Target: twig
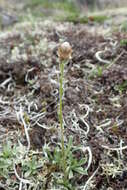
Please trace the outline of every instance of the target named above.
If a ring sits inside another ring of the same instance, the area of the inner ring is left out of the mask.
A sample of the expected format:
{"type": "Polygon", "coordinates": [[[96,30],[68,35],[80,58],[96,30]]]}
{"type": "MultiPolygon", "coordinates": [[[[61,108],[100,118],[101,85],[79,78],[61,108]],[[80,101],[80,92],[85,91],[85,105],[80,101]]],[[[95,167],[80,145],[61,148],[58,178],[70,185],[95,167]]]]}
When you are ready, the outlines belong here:
{"type": "Polygon", "coordinates": [[[101,54],[105,53],[105,49],[104,51],[100,51],[96,52],[95,56],[98,61],[106,64],[110,64],[111,62],[107,60],[102,59],[100,56],[101,54]]]}
{"type": "Polygon", "coordinates": [[[0,104],[6,105],[4,104],[10,105],[10,101],[4,101],[3,102],[2,97],[0,97],[0,104]]]}
{"type": "Polygon", "coordinates": [[[85,118],[89,115],[90,109],[90,107],[86,104],[79,104],[80,109],[83,110],[85,108],[87,110],[85,115],[82,117],[85,118]]]}
{"type": "Polygon", "coordinates": [[[104,145],[101,145],[101,147],[107,149],[108,150],[115,151],[119,151],[127,149],[127,146],[115,148],[104,145]]]}
{"type": "Polygon", "coordinates": [[[116,58],[113,62],[108,65],[107,68],[109,68],[119,60],[121,56],[125,53],[125,50],[123,50],[116,58]]]}
{"type": "Polygon", "coordinates": [[[27,184],[32,184],[29,180],[21,178],[18,174],[15,167],[15,162],[13,167],[16,178],[22,183],[27,184]]]}
{"type": "Polygon", "coordinates": [[[35,67],[30,68],[32,69],[27,70],[27,73],[25,77],[25,81],[28,82],[29,79],[28,78],[29,73],[33,71],[34,69],[35,71],[35,67]]]}
{"type": "Polygon", "coordinates": [[[105,132],[103,130],[102,127],[106,127],[110,125],[112,122],[112,121],[107,119],[108,121],[107,122],[100,125],[96,126],[96,129],[103,133],[105,132]]]}
{"type": "Polygon", "coordinates": [[[123,140],[121,138],[120,143],[120,152],[121,158],[123,158],[123,154],[122,149],[123,140]]]}
{"type": "Polygon", "coordinates": [[[85,147],[83,147],[83,152],[85,152],[87,150],[89,154],[89,158],[87,168],[86,166],[86,170],[88,170],[92,162],[92,152],[89,146],[85,147]]]}
{"type": "MultiPolygon", "coordinates": [[[[89,125],[84,119],[85,118],[80,118],[83,123],[84,123],[87,128],[87,130],[86,131],[82,130],[83,134],[84,132],[86,137],[87,136],[90,130],[90,126],[89,125]]],[[[80,127],[79,126],[79,128],[80,128],[80,127]]]]}
{"type": "Polygon", "coordinates": [[[23,185],[22,181],[20,181],[19,188],[19,190],[22,190],[22,185],[23,185]]]}
{"type": "Polygon", "coordinates": [[[87,181],[83,189],[83,190],[87,190],[87,187],[94,176],[95,176],[99,169],[99,165],[98,167],[92,175],[87,181]]]}
{"type": "Polygon", "coordinates": [[[5,85],[7,85],[12,79],[12,77],[9,77],[9,78],[5,80],[5,81],[0,84],[0,87],[4,89],[5,89],[5,85]]]}
{"type": "Polygon", "coordinates": [[[29,137],[27,125],[23,117],[23,111],[21,105],[20,107],[20,111],[18,113],[16,112],[18,120],[20,123],[20,118],[22,122],[24,127],[26,137],[28,145],[27,148],[27,154],[29,152],[30,148],[30,138],[29,137]]]}
{"type": "Polygon", "coordinates": [[[54,127],[55,126],[49,127],[47,127],[44,123],[43,125],[38,122],[36,122],[37,125],[47,130],[53,129],[54,127]]]}

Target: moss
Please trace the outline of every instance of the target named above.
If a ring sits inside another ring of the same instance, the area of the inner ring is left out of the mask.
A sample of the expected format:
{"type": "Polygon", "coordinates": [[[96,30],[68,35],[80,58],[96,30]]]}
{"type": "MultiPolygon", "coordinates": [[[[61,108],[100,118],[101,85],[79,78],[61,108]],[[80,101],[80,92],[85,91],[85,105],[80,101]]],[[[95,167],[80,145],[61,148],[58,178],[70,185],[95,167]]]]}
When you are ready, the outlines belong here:
{"type": "Polygon", "coordinates": [[[109,18],[105,15],[95,15],[93,16],[89,16],[89,20],[90,20],[94,22],[102,23],[109,18]]]}
{"type": "Polygon", "coordinates": [[[38,6],[42,6],[43,8],[52,9],[56,9],[63,10],[71,12],[73,12],[77,11],[77,9],[74,3],[73,2],[63,1],[59,2],[58,0],[54,1],[48,0],[30,0],[26,7],[28,7],[32,8],[38,6]]]}
{"type": "Polygon", "coordinates": [[[86,16],[82,17],[78,16],[80,15],[74,14],[72,15],[70,15],[66,17],[65,21],[72,22],[76,24],[77,23],[88,23],[88,18],[86,16]]]}
{"type": "Polygon", "coordinates": [[[50,5],[49,1],[41,0],[30,0],[26,6],[32,8],[36,6],[42,5],[46,6],[46,7],[50,5]]]}
{"type": "Polygon", "coordinates": [[[29,0],[25,8],[29,8],[29,10],[31,14],[35,19],[40,17],[44,19],[48,17],[52,16],[52,18],[56,21],[63,21],[72,22],[76,24],[77,23],[82,23],[84,24],[89,22],[102,23],[109,18],[105,15],[101,15],[81,16],[79,8],[78,8],[74,2],[75,1],[63,0],[60,1],[56,0],[29,0]]]}
{"type": "Polygon", "coordinates": [[[90,22],[103,23],[106,19],[107,21],[108,17],[103,15],[97,16],[92,16],[86,17],[88,16],[83,16],[81,17],[80,15],[76,14],[71,14],[67,16],[64,20],[65,21],[76,23],[86,23],[90,22]]]}
{"type": "MultiPolygon", "coordinates": [[[[73,1],[64,0],[60,1],[56,0],[29,0],[26,6],[25,5],[25,9],[29,9],[29,10],[31,14],[35,19],[40,17],[44,19],[48,17],[52,17],[55,21],[64,21],[68,16],[67,20],[70,16],[73,17],[72,15],[77,15],[79,10],[78,9],[73,1]]],[[[71,22],[71,17],[70,20],[71,22]]]]}
{"type": "Polygon", "coordinates": [[[121,28],[121,32],[127,32],[127,22],[123,22],[120,27],[121,28]]]}
{"type": "Polygon", "coordinates": [[[127,47],[127,39],[123,39],[120,41],[120,45],[126,47],[127,47]]]}
{"type": "Polygon", "coordinates": [[[121,83],[123,84],[116,85],[115,88],[117,90],[121,93],[122,93],[127,90],[127,80],[126,80],[121,83]]]}

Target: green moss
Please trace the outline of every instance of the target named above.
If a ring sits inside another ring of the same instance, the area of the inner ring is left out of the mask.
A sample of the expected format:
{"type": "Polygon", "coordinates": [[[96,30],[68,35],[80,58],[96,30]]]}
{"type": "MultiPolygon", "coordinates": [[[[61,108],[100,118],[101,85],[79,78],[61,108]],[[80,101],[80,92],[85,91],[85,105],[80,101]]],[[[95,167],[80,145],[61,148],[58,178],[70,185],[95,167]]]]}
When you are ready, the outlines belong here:
{"type": "Polygon", "coordinates": [[[122,84],[116,85],[115,88],[117,90],[121,93],[122,93],[127,90],[127,80],[125,80],[122,84]]]}
{"type": "Polygon", "coordinates": [[[27,3],[27,7],[34,8],[32,7],[41,6],[44,8],[51,9],[55,9],[68,11],[73,12],[77,11],[77,9],[74,3],[72,2],[70,2],[66,0],[59,2],[61,1],[56,0],[50,1],[52,0],[30,0],[28,4],[27,3]]]}
{"type": "Polygon", "coordinates": [[[90,17],[85,16],[81,16],[78,14],[71,14],[67,16],[64,20],[69,22],[78,23],[83,23],[94,22],[92,23],[96,22],[99,23],[103,23],[104,21],[108,19],[108,17],[104,15],[94,16],[88,16],[90,17]]]}
{"type": "Polygon", "coordinates": [[[99,66],[98,66],[89,74],[88,78],[91,80],[97,77],[102,77],[103,73],[103,70],[106,68],[99,66]]]}
{"type": "Polygon", "coordinates": [[[50,2],[45,0],[29,0],[28,4],[26,5],[31,8],[36,6],[43,5],[46,7],[50,6],[50,2]]]}
{"type": "Polygon", "coordinates": [[[72,16],[68,16],[66,19],[67,21],[75,23],[88,23],[88,18],[86,16],[82,17],[80,17],[77,15],[70,15],[72,16]]]}
{"type": "Polygon", "coordinates": [[[109,18],[105,15],[93,15],[95,16],[90,16],[89,19],[91,19],[93,22],[102,23],[109,18]]]}
{"type": "Polygon", "coordinates": [[[77,23],[83,23],[93,22],[102,23],[109,18],[105,15],[99,15],[81,16],[79,8],[78,8],[74,2],[75,1],[64,0],[58,1],[60,0],[29,0],[29,2],[26,6],[26,8],[29,8],[31,12],[31,13],[35,18],[38,17],[42,17],[44,18],[48,16],[52,16],[53,19],[57,21],[65,21],[72,22],[76,24],[77,23]],[[46,12],[44,11],[47,10],[46,12]]]}
{"type": "Polygon", "coordinates": [[[123,22],[120,27],[122,32],[127,32],[127,22],[123,22]]]}
{"type": "Polygon", "coordinates": [[[127,39],[123,39],[120,41],[120,45],[125,47],[126,45],[127,47],[127,39]]]}
{"type": "Polygon", "coordinates": [[[60,2],[62,3],[59,2],[57,3],[52,4],[54,5],[53,8],[57,7],[55,8],[60,9],[65,11],[76,12],[77,12],[77,10],[74,4],[70,2],[71,3],[62,2],[64,3],[60,2]]]}
{"type": "Polygon", "coordinates": [[[46,15],[42,12],[40,11],[35,11],[37,10],[31,12],[31,13],[34,19],[37,18],[39,18],[40,17],[44,19],[46,15]]]}
{"type": "Polygon", "coordinates": [[[63,0],[60,1],[56,0],[29,0],[26,6],[25,7],[27,10],[28,8],[31,14],[34,18],[40,18],[38,17],[45,18],[52,16],[53,19],[57,21],[62,21],[66,19],[66,17],[70,17],[70,14],[73,17],[72,15],[77,15],[79,10],[78,9],[73,1],[63,0]]]}

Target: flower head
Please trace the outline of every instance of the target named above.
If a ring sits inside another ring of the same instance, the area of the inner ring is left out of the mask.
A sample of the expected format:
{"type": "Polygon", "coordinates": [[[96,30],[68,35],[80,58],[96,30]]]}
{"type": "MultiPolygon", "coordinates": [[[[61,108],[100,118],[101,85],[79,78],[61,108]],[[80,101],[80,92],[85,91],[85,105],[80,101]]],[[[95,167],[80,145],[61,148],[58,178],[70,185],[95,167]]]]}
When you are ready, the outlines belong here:
{"type": "Polygon", "coordinates": [[[62,60],[67,60],[71,59],[72,49],[70,44],[68,43],[70,42],[65,42],[61,44],[58,49],[58,55],[61,61],[62,60]]]}

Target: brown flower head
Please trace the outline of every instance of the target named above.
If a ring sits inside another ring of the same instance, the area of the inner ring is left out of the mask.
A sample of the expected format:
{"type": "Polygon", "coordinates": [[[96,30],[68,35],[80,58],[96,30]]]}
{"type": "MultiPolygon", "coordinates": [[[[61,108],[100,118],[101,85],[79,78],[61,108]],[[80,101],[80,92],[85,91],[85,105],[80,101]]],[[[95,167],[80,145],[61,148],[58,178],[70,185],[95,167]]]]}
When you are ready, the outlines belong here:
{"type": "Polygon", "coordinates": [[[61,61],[62,60],[67,60],[71,59],[72,49],[70,44],[68,43],[70,42],[65,42],[61,44],[58,49],[58,55],[61,61]]]}

